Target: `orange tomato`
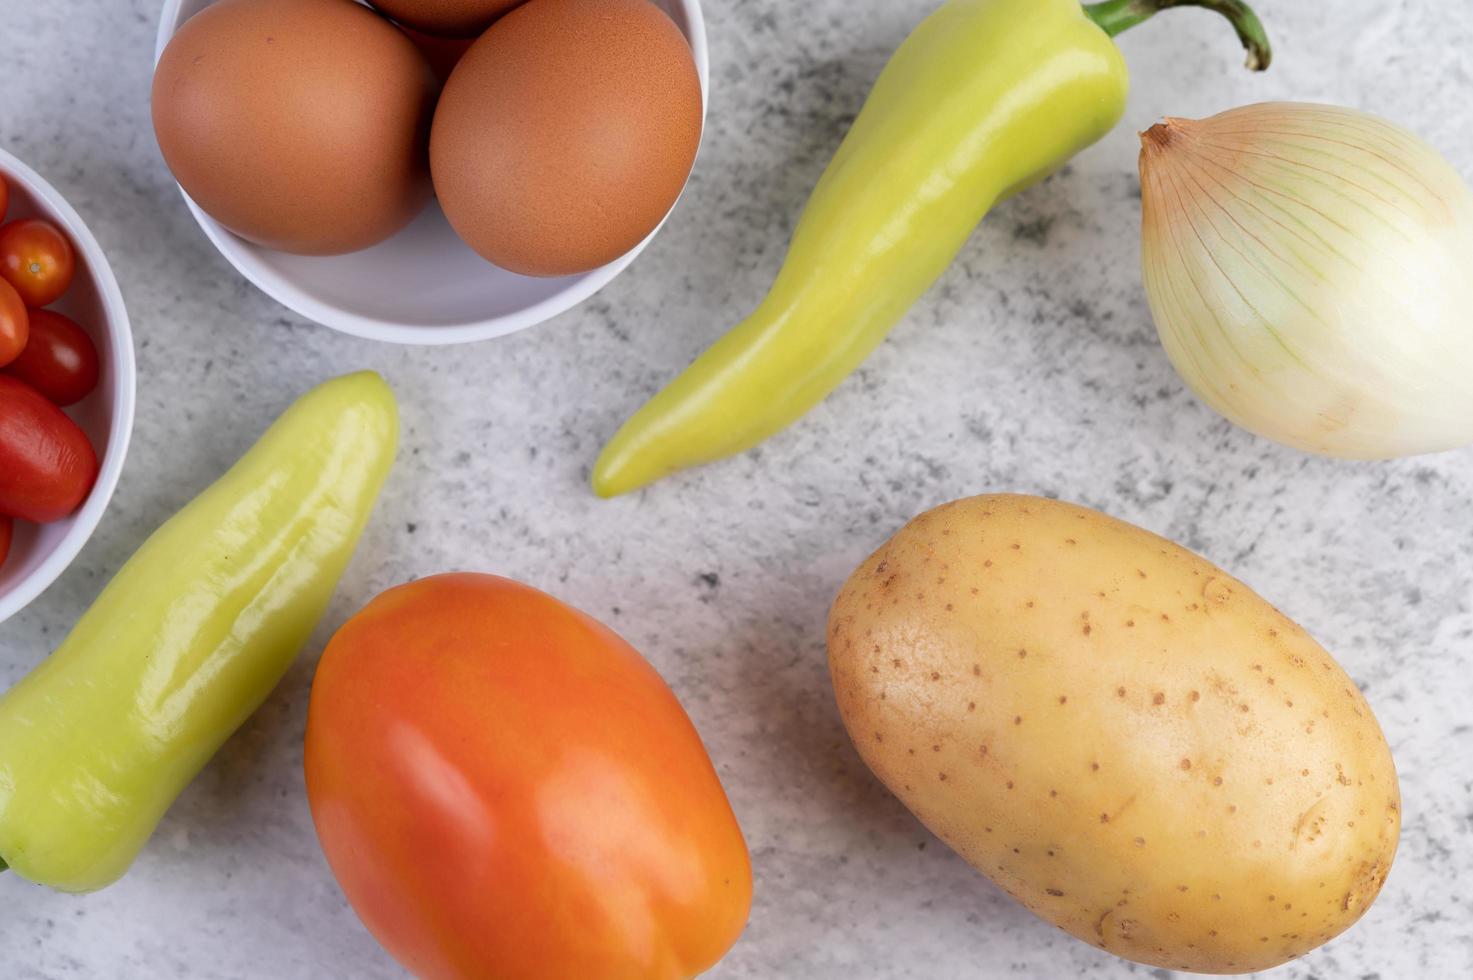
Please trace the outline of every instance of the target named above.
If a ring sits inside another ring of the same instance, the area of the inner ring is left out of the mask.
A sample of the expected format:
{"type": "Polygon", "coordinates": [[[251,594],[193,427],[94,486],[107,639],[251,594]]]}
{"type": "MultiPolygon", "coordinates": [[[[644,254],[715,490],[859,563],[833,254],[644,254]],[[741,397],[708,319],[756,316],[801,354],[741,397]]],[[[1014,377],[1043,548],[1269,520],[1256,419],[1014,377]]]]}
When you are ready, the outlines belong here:
{"type": "Polygon", "coordinates": [[[752,886],[748,853],[734,814],[695,729],[671,691],[640,654],[602,624],[535,589],[493,576],[461,574],[426,579],[388,590],[335,634],[317,670],[310,701],[305,758],[308,798],[324,852],[347,897],[371,932],[408,970],[428,980],[672,980],[691,977],[714,965],[738,938],[748,917],[752,886]]]}
{"type": "Polygon", "coordinates": [[[60,298],[72,281],[75,271],[75,255],[71,243],[60,229],[45,220],[32,218],[13,221],[0,227],[0,276],[8,280],[29,307],[43,307],[60,298]]]}
{"type": "Polygon", "coordinates": [[[7,281],[0,277],[0,369],[19,358],[29,343],[31,317],[20,295],[7,281]]]}

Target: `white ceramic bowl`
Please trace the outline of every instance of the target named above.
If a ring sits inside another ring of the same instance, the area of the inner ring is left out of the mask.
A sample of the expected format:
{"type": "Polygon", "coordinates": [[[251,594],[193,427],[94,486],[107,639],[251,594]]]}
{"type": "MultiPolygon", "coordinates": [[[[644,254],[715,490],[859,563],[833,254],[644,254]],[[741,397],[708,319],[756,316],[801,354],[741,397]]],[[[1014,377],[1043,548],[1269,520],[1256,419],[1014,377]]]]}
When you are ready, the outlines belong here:
{"type": "MultiPolygon", "coordinates": [[[[657,231],[627,254],[604,267],[576,276],[547,279],[523,277],[488,264],[460,240],[434,202],[410,226],[376,247],[342,256],[314,257],[291,255],[244,241],[204,213],[186,194],[184,198],[199,225],[216,247],[240,273],[274,299],[310,320],[361,338],[407,344],[442,345],[489,339],[539,324],[587,299],[618,275],[637,257],[657,231]]],[[[709,84],[707,44],[700,0],[652,0],[669,14],[691,44],[703,91],[703,115],[709,84]]],[[[181,24],[213,0],[165,0],[157,37],[155,63],[181,24]]]]}
{"type": "Polygon", "coordinates": [[[8,153],[0,149],[0,170],[11,189],[7,220],[34,216],[49,220],[65,231],[75,249],[77,266],[74,280],[64,297],[51,307],[72,318],[89,333],[98,350],[102,370],[97,390],[67,412],[87,434],[102,463],[97,483],[82,507],[67,519],[41,527],[17,520],[9,556],[0,566],[0,623],[18,611],[48,587],[74,559],[96,527],[112,495],[123,466],[133,423],[136,374],[130,325],[118,284],[98,243],[74,209],[32,169],[8,153]]]}

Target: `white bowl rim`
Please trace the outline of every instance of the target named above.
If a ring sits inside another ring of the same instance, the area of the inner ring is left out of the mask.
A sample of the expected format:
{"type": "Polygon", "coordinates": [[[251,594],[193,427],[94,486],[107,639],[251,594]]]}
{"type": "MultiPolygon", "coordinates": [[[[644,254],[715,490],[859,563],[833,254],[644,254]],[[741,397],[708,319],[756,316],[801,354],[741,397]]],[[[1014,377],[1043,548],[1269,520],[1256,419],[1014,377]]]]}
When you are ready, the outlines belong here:
{"type": "Polygon", "coordinates": [[[132,433],[136,396],[136,363],[131,327],[120,287],[103,250],[82,218],[54,187],[27,164],[0,147],[0,169],[16,178],[60,218],[75,247],[81,252],[96,282],[113,342],[116,400],[112,408],[107,447],[95,485],[81,508],[72,517],[72,526],[36,569],[9,592],[0,596],[0,623],[21,610],[43,592],[72,563],[95,530],[112,497],[123,468],[132,433]]]}
{"type": "MultiPolygon", "coordinates": [[[[582,276],[574,285],[524,309],[512,313],[455,324],[415,325],[349,312],[318,299],[258,259],[245,242],[205,213],[180,186],[179,191],[192,215],[219,253],[244,277],[271,298],[308,319],[339,332],[364,339],[413,346],[442,346],[480,341],[505,336],[542,323],[586,301],[624,271],[648,246],[678,204],[678,199],[648,237],[623,256],[582,276]]],[[[676,0],[683,9],[702,93],[702,127],[704,131],[709,103],[709,57],[707,36],[701,0],[676,0]]],[[[158,28],[154,56],[155,66],[177,29],[184,0],[165,0],[158,28]]]]}

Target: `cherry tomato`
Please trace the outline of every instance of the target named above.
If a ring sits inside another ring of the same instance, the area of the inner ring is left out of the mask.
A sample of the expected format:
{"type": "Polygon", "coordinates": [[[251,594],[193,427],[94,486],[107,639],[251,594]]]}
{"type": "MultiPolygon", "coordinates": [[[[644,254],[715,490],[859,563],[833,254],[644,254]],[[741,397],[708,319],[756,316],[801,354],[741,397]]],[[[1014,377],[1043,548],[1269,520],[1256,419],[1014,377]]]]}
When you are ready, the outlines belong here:
{"type": "Polygon", "coordinates": [[[13,519],[8,516],[0,515],[0,567],[4,564],[10,550],[13,534],[13,519]]]}
{"type": "Polygon", "coordinates": [[[0,276],[9,281],[18,291],[28,307],[43,307],[60,298],[70,284],[75,271],[75,258],[71,244],[64,234],[52,224],[42,219],[22,219],[0,226],[0,276]]]}
{"type": "Polygon", "coordinates": [[[84,398],[95,388],[99,378],[99,358],[92,340],[84,330],[69,318],[53,311],[41,309],[29,312],[29,339],[20,355],[5,369],[6,373],[29,384],[59,406],[72,405],[84,398]]]}
{"type": "Polygon", "coordinates": [[[6,375],[0,375],[0,512],[40,524],[58,520],[74,512],[89,495],[98,475],[98,459],[85,434],[72,420],[31,386],[6,375]]]}
{"type": "Polygon", "coordinates": [[[430,980],[685,980],[707,969],[723,956],[744,928],[751,897],[751,867],[740,829],[699,736],[671,691],[637,651],[593,619],[530,587],[492,576],[460,574],[425,579],[386,591],[340,629],[323,654],[311,692],[305,752],[306,781],[313,817],[325,854],[351,904],[378,940],[416,976],[430,980]]]}
{"type": "Polygon", "coordinates": [[[8,182],[4,175],[0,173],[0,220],[3,220],[4,216],[8,209],[9,197],[9,187],[8,182]]]}
{"type": "Polygon", "coordinates": [[[29,326],[31,318],[19,294],[7,281],[0,279],[0,369],[12,363],[21,355],[28,342],[30,331],[29,326]]]}

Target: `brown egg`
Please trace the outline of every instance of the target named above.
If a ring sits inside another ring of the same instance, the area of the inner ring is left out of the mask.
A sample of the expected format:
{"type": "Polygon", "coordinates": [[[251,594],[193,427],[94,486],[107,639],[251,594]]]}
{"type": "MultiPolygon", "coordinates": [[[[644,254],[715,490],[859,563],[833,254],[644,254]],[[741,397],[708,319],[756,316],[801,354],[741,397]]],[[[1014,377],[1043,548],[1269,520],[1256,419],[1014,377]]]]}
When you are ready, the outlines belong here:
{"type": "Polygon", "coordinates": [[[493,263],[524,275],[555,276],[585,272],[614,260],[638,244],[655,228],[679,196],[690,171],[700,139],[702,112],[700,83],[688,42],[666,14],[646,0],[531,0],[494,24],[466,53],[448,81],[436,111],[431,140],[431,168],[437,195],[452,226],[473,249],[493,263]]]}
{"type": "Polygon", "coordinates": [[[445,82],[461,58],[473,42],[474,38],[459,38],[430,34],[402,24],[398,27],[405,33],[420,51],[441,83],[445,82]]]}
{"type": "Polygon", "coordinates": [[[159,60],[152,89],[152,119],[163,156],[184,190],[203,210],[244,239],[299,254],[337,254],[364,248],[395,234],[421,210],[431,194],[427,173],[427,136],[437,84],[422,55],[401,31],[372,11],[349,0],[220,0],[186,21],[159,60]]]}
{"type": "Polygon", "coordinates": [[[369,0],[373,5],[400,23],[427,33],[450,37],[473,37],[479,35],[496,19],[521,4],[525,0],[369,0]]]}

